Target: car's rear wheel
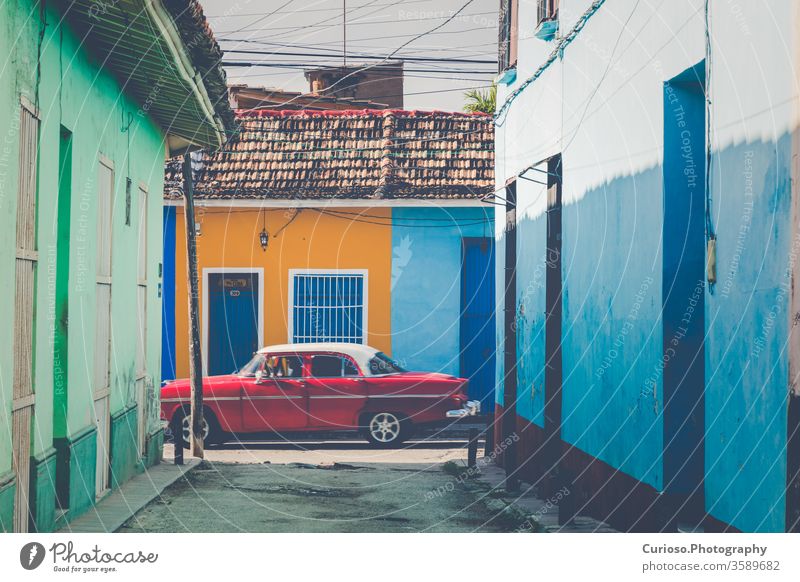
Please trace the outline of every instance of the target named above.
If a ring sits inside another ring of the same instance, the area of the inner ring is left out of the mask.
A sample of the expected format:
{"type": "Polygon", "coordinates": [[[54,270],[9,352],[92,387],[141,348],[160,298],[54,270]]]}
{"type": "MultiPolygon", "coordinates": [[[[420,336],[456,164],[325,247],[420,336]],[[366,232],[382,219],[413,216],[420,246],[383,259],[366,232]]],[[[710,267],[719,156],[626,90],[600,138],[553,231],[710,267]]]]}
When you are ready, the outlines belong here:
{"type": "Polygon", "coordinates": [[[379,412],[369,414],[365,416],[364,429],[364,433],[367,439],[372,445],[382,447],[390,447],[398,445],[404,441],[410,434],[411,427],[409,421],[401,415],[390,412],[379,412]]]}
{"type": "MultiPolygon", "coordinates": [[[[217,444],[223,441],[221,429],[217,420],[213,413],[204,409],[203,420],[203,441],[205,445],[210,445],[217,444]]],[[[175,413],[175,419],[173,426],[177,423],[180,427],[180,439],[184,448],[189,448],[189,442],[191,431],[191,417],[190,412],[182,409],[175,413]]]]}

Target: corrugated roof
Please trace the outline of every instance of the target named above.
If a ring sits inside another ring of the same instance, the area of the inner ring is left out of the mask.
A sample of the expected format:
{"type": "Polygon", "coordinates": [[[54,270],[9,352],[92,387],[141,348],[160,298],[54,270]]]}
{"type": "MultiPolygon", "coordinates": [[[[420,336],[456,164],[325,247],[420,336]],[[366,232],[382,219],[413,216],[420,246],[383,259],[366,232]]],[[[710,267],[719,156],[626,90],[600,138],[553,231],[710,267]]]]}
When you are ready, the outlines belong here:
{"type": "MultiPolygon", "coordinates": [[[[224,149],[212,154],[203,154],[195,178],[194,191],[196,199],[442,198],[479,198],[492,191],[494,183],[494,127],[489,115],[431,111],[281,111],[261,110],[236,115],[241,128],[224,149]]],[[[180,164],[167,165],[167,197],[180,190],[180,164]]]]}

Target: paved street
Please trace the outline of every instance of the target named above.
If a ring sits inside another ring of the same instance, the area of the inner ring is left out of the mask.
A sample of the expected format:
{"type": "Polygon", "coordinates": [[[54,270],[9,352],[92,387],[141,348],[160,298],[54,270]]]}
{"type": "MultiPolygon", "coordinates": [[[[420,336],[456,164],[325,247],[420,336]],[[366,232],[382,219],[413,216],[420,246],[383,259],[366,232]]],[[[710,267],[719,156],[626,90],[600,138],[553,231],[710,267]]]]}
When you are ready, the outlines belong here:
{"type": "MultiPolygon", "coordinates": [[[[517,530],[525,519],[503,512],[487,486],[472,480],[458,479],[466,458],[465,441],[410,442],[401,450],[376,450],[357,440],[305,441],[298,445],[262,440],[214,448],[206,452],[206,462],[170,487],[155,501],[128,521],[120,532],[368,532],[496,532],[517,530]]],[[[168,445],[164,454],[169,458],[173,451],[168,445]]]]}

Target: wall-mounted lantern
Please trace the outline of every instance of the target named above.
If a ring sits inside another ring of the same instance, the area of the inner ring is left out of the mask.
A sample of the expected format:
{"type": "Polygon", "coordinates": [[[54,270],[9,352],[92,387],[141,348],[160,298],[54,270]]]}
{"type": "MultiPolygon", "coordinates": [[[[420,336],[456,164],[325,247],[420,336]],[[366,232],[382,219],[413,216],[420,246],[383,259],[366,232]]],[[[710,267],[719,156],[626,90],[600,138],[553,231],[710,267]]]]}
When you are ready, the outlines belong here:
{"type": "Polygon", "coordinates": [[[267,233],[266,229],[262,229],[262,230],[259,235],[260,243],[261,246],[263,251],[266,251],[268,245],[269,237],[268,233],[267,233]]]}

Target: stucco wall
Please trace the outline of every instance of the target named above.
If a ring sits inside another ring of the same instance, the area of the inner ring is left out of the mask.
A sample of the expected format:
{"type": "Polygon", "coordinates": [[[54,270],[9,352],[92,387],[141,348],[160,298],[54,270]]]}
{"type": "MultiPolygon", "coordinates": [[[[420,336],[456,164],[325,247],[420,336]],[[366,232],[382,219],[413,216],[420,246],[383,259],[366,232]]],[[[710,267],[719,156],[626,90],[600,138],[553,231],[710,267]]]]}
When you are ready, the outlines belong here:
{"type": "MultiPolygon", "coordinates": [[[[61,16],[48,10],[46,28],[41,24],[39,6],[27,0],[0,6],[0,54],[4,55],[0,88],[0,134],[3,140],[0,162],[0,276],[9,294],[13,288],[18,159],[20,94],[38,106],[41,118],[38,182],[38,213],[37,244],[39,252],[35,323],[35,379],[36,405],[33,431],[34,455],[51,448],[53,439],[53,331],[55,324],[55,263],[60,125],[72,132],[72,157],[69,307],[68,432],[72,435],[91,425],[95,313],[96,211],[98,158],[102,154],[115,165],[112,308],[113,338],[111,412],[132,403],[135,343],[138,218],[136,211],[136,190],[141,182],[150,192],[147,211],[148,283],[148,307],[147,368],[157,388],[160,381],[160,299],[158,287],[158,267],[160,260],[164,146],[162,132],[122,92],[118,82],[89,58],[69,29],[60,24],[61,16]],[[129,175],[133,182],[131,224],[125,225],[125,179],[129,175]],[[41,66],[37,69],[37,54],[41,55],[41,66]]],[[[12,349],[0,350],[0,434],[10,435],[12,349]]],[[[0,302],[0,345],[13,346],[13,300],[0,302]]],[[[11,466],[10,438],[0,438],[0,475],[11,466]]]]}
{"type": "MultiPolygon", "coordinates": [[[[663,261],[664,83],[706,58],[704,1],[684,0],[656,6],[625,0],[605,3],[557,59],[497,120],[497,187],[530,165],[558,152],[563,155],[563,440],[658,490],[665,486],[663,471],[664,429],[662,287],[663,261]]],[[[797,131],[797,5],[789,0],[774,2],[711,2],[711,221],[717,238],[718,284],[705,294],[705,508],[716,518],[745,530],[774,531],[783,529],[789,324],[788,268],[796,253],[791,226],[791,145],[797,131]]],[[[518,180],[518,330],[519,415],[540,425],[539,407],[530,392],[542,362],[541,314],[544,297],[528,290],[544,257],[545,231],[541,212],[524,210],[532,187],[518,180]]],[[[498,90],[499,106],[541,64],[554,45],[532,38],[521,41],[517,81],[498,90]]],[[[561,33],[569,29],[591,2],[563,0],[560,5],[561,33]]],[[[535,6],[521,3],[520,30],[533,27],[535,6]]],[[[503,226],[498,219],[498,289],[502,289],[503,226]]],[[[687,248],[692,257],[705,257],[705,248],[687,248]]],[[[498,317],[498,348],[502,350],[502,319],[498,317]]],[[[502,378],[502,359],[498,357],[498,378],[502,378]]]]}
{"type": "MultiPolygon", "coordinates": [[[[265,215],[256,209],[196,208],[201,234],[197,238],[198,270],[201,279],[200,292],[201,313],[203,305],[202,271],[209,268],[264,268],[263,345],[286,343],[288,339],[288,290],[290,269],[368,269],[368,306],[367,343],[388,353],[392,353],[392,340],[390,332],[391,305],[389,300],[391,273],[391,210],[379,208],[336,208],[336,215],[308,209],[303,210],[293,220],[294,210],[270,209],[265,215]],[[258,236],[264,226],[271,235],[267,251],[262,250],[258,236]]],[[[183,207],[176,208],[175,248],[168,252],[175,252],[175,341],[176,373],[178,378],[188,376],[188,311],[186,273],[186,243],[183,207]]]]}
{"type": "Polygon", "coordinates": [[[491,237],[493,232],[492,214],[489,209],[478,207],[447,207],[441,208],[422,206],[392,209],[392,334],[393,356],[409,369],[433,371],[456,375],[460,374],[460,338],[462,237],[491,237]]]}
{"type": "Polygon", "coordinates": [[[791,166],[798,125],[798,3],[785,1],[741,3],[734,7],[718,1],[712,14],[713,50],[710,92],[714,109],[711,214],[717,238],[717,286],[707,297],[706,402],[706,492],[709,511],[717,518],[749,531],[781,531],[784,526],[786,468],[787,406],[789,372],[790,268],[797,268],[798,241],[792,229],[792,203],[791,166]]]}

